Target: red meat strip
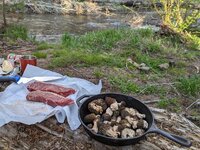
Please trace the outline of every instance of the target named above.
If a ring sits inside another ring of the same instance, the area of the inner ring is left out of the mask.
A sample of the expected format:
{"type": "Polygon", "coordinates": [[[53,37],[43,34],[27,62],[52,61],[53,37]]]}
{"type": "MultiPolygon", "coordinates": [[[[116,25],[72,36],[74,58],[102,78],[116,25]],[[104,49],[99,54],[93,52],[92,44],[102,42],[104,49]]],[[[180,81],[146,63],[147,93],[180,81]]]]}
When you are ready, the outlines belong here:
{"type": "Polygon", "coordinates": [[[37,91],[33,91],[29,93],[26,97],[27,100],[30,101],[38,102],[42,102],[54,107],[57,106],[64,106],[74,104],[74,101],[70,99],[59,95],[51,92],[37,91]]]}
{"type": "Polygon", "coordinates": [[[38,81],[34,82],[28,85],[27,89],[30,91],[34,91],[38,90],[42,91],[46,91],[55,93],[65,97],[69,96],[70,94],[74,94],[75,92],[75,90],[71,88],[67,88],[62,86],[48,83],[43,82],[39,82],[38,81]]]}

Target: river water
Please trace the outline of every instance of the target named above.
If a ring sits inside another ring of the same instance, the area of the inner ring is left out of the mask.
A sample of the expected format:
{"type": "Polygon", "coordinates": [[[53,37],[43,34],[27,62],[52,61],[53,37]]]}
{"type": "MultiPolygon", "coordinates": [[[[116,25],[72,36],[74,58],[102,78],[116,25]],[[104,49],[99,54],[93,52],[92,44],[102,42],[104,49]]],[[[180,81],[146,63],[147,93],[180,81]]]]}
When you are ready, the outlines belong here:
{"type": "MultiPolygon", "coordinates": [[[[32,37],[36,37],[34,38],[38,41],[44,41],[50,43],[59,43],[61,38],[64,33],[68,33],[74,35],[78,35],[85,34],[86,32],[105,29],[112,28],[129,27],[129,26],[126,21],[129,21],[130,16],[126,14],[116,14],[108,16],[102,16],[104,15],[99,16],[85,15],[66,15],[46,14],[25,14],[16,21],[17,16],[7,16],[7,19],[9,23],[15,23],[20,24],[26,26],[29,32],[29,36],[32,37]]],[[[146,23],[145,22],[144,20],[143,24],[148,24],[152,20],[151,15],[152,17],[152,14],[148,12],[144,12],[141,16],[145,16],[146,23]]],[[[2,15],[1,14],[0,19],[2,19],[1,17],[2,15]]]]}
{"type": "Polygon", "coordinates": [[[23,18],[18,21],[18,23],[24,25],[28,28],[30,36],[35,37],[37,41],[44,41],[52,43],[56,43],[60,41],[60,37],[65,33],[69,33],[74,35],[78,35],[83,34],[90,31],[105,29],[110,28],[118,28],[123,26],[127,26],[127,24],[122,21],[124,17],[124,15],[104,16],[93,16],[75,15],[77,16],[71,15],[61,15],[41,14],[43,15],[37,14],[33,14],[31,15],[24,15],[23,18]]]}

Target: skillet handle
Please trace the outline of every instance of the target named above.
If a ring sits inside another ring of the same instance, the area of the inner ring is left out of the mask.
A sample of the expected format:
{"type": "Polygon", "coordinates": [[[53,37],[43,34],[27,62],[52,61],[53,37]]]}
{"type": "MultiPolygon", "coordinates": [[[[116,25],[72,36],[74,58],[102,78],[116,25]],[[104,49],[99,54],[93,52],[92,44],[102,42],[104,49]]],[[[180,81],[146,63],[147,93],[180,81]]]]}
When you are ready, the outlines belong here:
{"type": "Polygon", "coordinates": [[[79,108],[81,104],[81,102],[80,101],[85,98],[88,97],[95,96],[93,95],[84,95],[80,97],[76,100],[76,102],[78,106],[79,108]]]}
{"type": "Polygon", "coordinates": [[[150,129],[149,133],[156,133],[160,134],[165,137],[181,145],[186,147],[190,147],[192,145],[191,141],[188,140],[180,136],[169,133],[157,128],[154,124],[153,127],[150,129]]]}

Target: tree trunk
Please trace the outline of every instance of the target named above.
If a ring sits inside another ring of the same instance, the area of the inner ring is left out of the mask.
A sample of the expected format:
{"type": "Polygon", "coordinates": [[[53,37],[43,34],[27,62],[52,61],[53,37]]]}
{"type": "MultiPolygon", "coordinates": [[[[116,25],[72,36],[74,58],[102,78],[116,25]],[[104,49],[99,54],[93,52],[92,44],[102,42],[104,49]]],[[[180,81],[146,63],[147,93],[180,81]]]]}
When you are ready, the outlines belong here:
{"type": "Polygon", "coordinates": [[[5,0],[3,0],[3,14],[4,26],[8,25],[7,24],[6,20],[6,16],[5,13],[6,15],[5,4],[5,0]]]}

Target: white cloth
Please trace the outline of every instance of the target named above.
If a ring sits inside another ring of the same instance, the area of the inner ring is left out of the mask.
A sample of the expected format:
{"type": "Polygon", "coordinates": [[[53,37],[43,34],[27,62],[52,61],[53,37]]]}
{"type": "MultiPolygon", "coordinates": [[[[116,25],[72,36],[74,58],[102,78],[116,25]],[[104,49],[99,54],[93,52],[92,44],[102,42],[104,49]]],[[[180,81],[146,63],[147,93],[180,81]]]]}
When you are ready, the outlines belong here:
{"type": "MultiPolygon", "coordinates": [[[[7,87],[4,92],[0,92],[0,126],[1,126],[12,121],[16,122],[20,122],[28,125],[37,123],[41,122],[46,119],[53,115],[55,115],[58,122],[63,123],[66,117],[70,127],[72,131],[76,129],[81,125],[78,116],[78,105],[64,106],[65,107],[58,106],[54,108],[46,104],[41,103],[37,102],[31,102],[26,100],[26,96],[28,93],[27,87],[26,89],[27,84],[19,84],[13,83],[7,87]]],[[[49,82],[52,83],[57,84],[72,88],[76,90],[75,94],[69,96],[69,98],[73,99],[74,101],[79,97],[85,94],[98,94],[101,92],[102,86],[101,80],[98,85],[96,85],[86,80],[78,78],[72,78],[67,76],[63,76],[60,74],[54,72],[30,65],[28,65],[22,77],[26,77],[30,78],[36,76],[60,76],[64,78],[55,81],[49,82]]]]}

